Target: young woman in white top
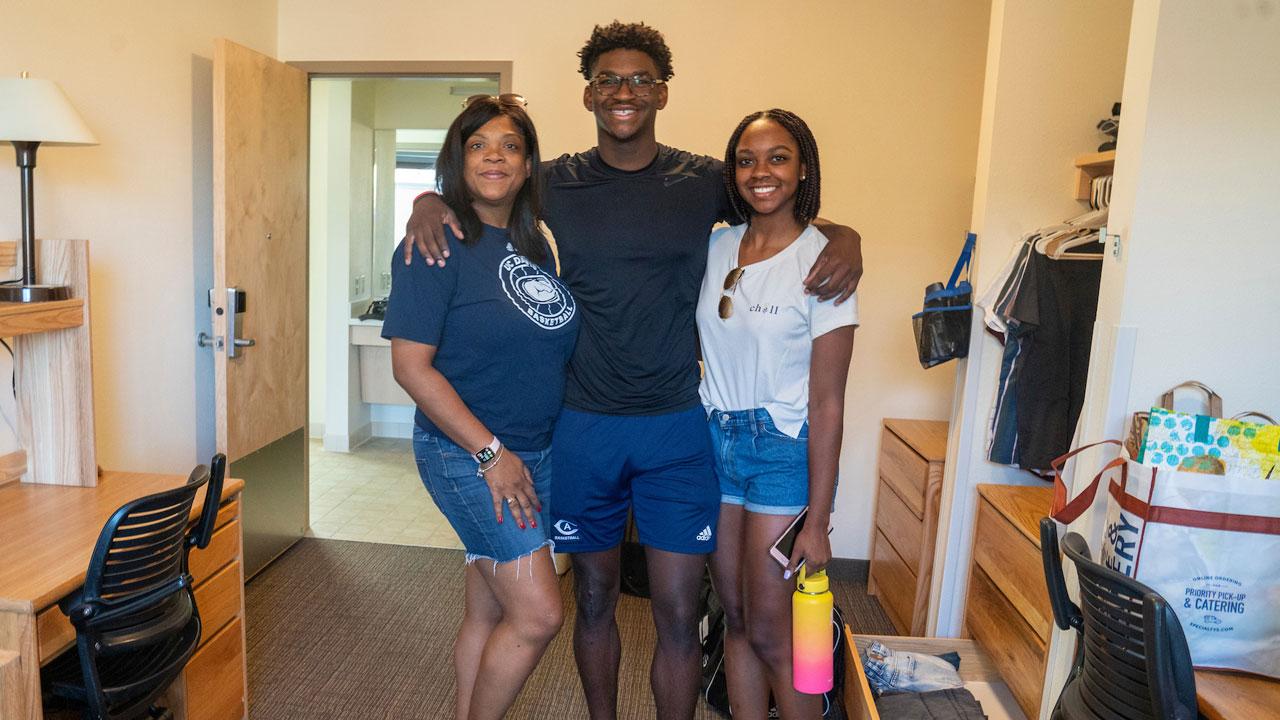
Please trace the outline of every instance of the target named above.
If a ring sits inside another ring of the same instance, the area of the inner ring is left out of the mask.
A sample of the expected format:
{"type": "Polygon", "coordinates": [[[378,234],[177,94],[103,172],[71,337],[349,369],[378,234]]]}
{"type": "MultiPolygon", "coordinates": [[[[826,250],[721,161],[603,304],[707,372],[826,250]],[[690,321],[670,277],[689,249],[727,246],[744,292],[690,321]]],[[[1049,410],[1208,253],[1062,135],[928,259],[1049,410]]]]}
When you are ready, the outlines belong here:
{"type": "Polygon", "coordinates": [[[805,122],[789,111],[775,109],[747,115],[732,135],[725,154],[725,180],[731,200],[746,223],[717,231],[711,236],[708,262],[696,313],[705,367],[700,393],[708,414],[722,496],[716,548],[711,561],[714,583],[726,611],[726,669],[730,704],[735,718],[766,718],[770,691],[784,720],[819,718],[822,712],[822,698],[798,693],[792,688],[791,608],[792,576],[802,559],[808,572],[823,568],[832,556],[827,532],[833,502],[843,427],[844,395],[857,320],[857,295],[839,306],[805,294],[802,281],[827,241],[813,226],[821,200],[817,145],[805,122]],[[770,555],[769,548],[804,507],[810,508],[785,571],[770,555]]]}

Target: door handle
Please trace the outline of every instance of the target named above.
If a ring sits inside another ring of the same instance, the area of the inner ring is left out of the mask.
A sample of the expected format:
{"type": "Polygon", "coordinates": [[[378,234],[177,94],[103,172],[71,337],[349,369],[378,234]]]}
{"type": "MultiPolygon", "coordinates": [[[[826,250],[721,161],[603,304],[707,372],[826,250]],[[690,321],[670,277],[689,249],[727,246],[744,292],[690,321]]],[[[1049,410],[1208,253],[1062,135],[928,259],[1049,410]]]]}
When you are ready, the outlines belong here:
{"type": "Polygon", "coordinates": [[[256,343],[255,339],[238,337],[240,326],[240,315],[244,313],[247,307],[247,297],[245,292],[232,286],[225,289],[225,304],[220,304],[216,301],[217,289],[208,290],[209,303],[215,315],[227,315],[227,337],[230,341],[224,340],[223,336],[211,336],[204,332],[198,333],[197,342],[200,347],[211,347],[216,351],[223,351],[228,358],[235,358],[239,356],[238,348],[254,347],[256,343]]]}
{"type": "Polygon", "coordinates": [[[205,332],[201,331],[197,337],[197,343],[200,348],[211,347],[216,350],[223,350],[223,340],[221,336],[212,336],[205,332]]]}

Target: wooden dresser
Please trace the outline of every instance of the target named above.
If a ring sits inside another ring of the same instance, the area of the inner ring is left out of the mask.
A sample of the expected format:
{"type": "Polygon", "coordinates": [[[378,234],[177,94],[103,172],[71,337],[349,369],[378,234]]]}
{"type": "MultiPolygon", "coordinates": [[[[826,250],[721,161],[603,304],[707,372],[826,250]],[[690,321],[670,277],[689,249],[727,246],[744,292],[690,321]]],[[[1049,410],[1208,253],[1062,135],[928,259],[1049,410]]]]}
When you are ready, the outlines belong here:
{"type": "Polygon", "coordinates": [[[965,616],[965,633],[977,642],[998,670],[1027,717],[1038,717],[1053,615],[1045,584],[1039,538],[1039,520],[1048,514],[1052,500],[1052,489],[1047,486],[984,485],[978,485],[979,499],[976,518],[976,529],[965,616]]]}
{"type": "Polygon", "coordinates": [[[868,587],[870,593],[877,596],[900,634],[922,636],[925,632],[948,429],[948,423],[941,421],[886,419],[883,424],[870,569],[868,587]]]}

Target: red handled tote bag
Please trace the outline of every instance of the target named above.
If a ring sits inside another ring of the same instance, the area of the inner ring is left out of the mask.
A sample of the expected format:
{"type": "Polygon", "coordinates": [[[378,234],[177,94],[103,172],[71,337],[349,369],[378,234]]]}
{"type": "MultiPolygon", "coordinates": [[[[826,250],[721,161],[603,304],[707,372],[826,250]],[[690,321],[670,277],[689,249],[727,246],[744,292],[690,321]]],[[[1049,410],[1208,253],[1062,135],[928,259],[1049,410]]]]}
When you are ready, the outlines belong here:
{"type": "MultiPolygon", "coordinates": [[[[1110,460],[1077,497],[1067,502],[1067,491],[1059,472],[1055,474],[1054,520],[1071,523],[1091,505],[1099,487],[1105,487],[1108,494],[1105,534],[1100,562],[1155,589],[1177,610],[1195,667],[1240,670],[1280,679],[1280,480],[1202,474],[1142,465],[1122,454],[1110,460]]],[[[1079,448],[1053,462],[1057,472],[1069,458],[1087,448],[1118,441],[1108,441],[1079,448]]]]}

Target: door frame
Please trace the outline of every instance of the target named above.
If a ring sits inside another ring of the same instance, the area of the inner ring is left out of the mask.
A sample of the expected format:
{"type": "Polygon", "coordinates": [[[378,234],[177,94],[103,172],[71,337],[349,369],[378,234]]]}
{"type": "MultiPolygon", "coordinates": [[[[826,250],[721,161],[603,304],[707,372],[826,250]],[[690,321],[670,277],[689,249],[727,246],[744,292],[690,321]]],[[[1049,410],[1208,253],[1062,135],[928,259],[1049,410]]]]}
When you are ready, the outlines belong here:
{"type": "MultiPolygon", "coordinates": [[[[293,60],[285,63],[308,73],[308,88],[313,80],[324,78],[348,78],[353,79],[386,78],[444,77],[483,75],[497,75],[500,93],[510,92],[513,84],[513,61],[507,60],[293,60]]],[[[315,249],[313,245],[314,229],[309,222],[307,239],[308,265],[307,314],[309,323],[312,315],[310,258],[315,249]]],[[[311,391],[311,348],[309,341],[307,357],[308,395],[311,391]]],[[[307,434],[308,442],[314,437],[310,414],[310,402],[308,402],[307,434]]],[[[327,347],[331,341],[327,326],[323,347],[327,347]]],[[[363,441],[352,435],[351,448],[363,441]]],[[[335,372],[326,365],[326,375],[332,377],[335,372]]],[[[317,142],[315,137],[309,137],[309,158],[311,143],[317,142]]],[[[308,196],[312,195],[309,181],[308,196]]],[[[323,434],[329,435],[327,426],[323,434]]],[[[314,100],[309,98],[309,108],[314,100]]]]}
{"type": "Polygon", "coordinates": [[[390,60],[378,61],[316,60],[312,61],[287,61],[286,64],[308,72],[309,79],[329,77],[353,77],[357,78],[380,77],[419,77],[494,74],[499,75],[499,88],[502,93],[511,92],[513,61],[408,61],[390,60]]]}

